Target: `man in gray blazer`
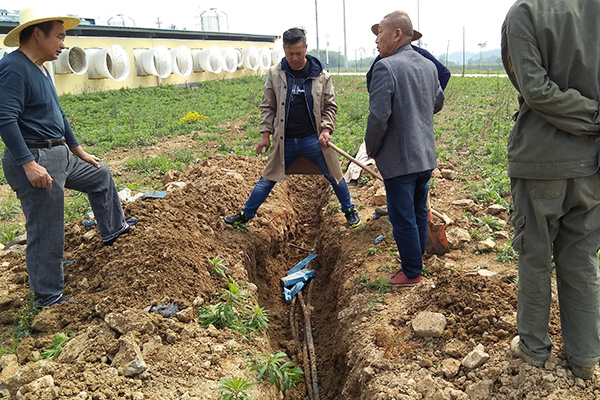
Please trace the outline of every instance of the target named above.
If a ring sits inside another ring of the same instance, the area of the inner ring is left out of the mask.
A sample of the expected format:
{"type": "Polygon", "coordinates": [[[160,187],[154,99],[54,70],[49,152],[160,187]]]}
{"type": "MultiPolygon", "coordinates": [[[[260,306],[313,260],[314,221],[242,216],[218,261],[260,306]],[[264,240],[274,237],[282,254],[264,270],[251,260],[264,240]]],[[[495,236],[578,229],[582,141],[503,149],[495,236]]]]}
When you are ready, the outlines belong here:
{"type": "Polygon", "coordinates": [[[370,89],[369,114],[365,139],[367,155],[375,159],[377,166],[383,177],[386,190],[388,213],[401,260],[401,268],[388,278],[393,286],[413,286],[421,282],[423,264],[422,260],[427,238],[427,225],[428,219],[427,198],[432,170],[437,166],[433,127],[433,115],[443,108],[444,95],[439,83],[435,65],[415,51],[410,44],[413,37],[412,21],[404,11],[394,11],[384,17],[380,24],[376,42],[382,59],[374,66],[370,89]]]}

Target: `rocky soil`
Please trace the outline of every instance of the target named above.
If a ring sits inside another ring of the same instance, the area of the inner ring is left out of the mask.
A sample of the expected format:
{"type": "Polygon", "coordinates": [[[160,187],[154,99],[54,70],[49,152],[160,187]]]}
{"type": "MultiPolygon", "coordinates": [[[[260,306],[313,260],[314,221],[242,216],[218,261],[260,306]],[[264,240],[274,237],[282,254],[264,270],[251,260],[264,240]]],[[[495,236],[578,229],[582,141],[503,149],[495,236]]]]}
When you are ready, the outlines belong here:
{"type": "MultiPolygon", "coordinates": [[[[326,180],[319,176],[291,176],[275,188],[245,233],[222,223],[222,216],[239,211],[264,166],[264,159],[233,156],[215,156],[178,172],[169,172],[163,181],[166,198],[145,198],[124,204],[126,216],[136,216],[140,223],[111,247],[103,247],[95,228],[78,221],[66,226],[65,294],[77,300],[43,309],[31,323],[35,333],[21,341],[15,352],[0,358],[0,399],[71,399],[194,400],[217,399],[220,380],[234,376],[254,380],[257,375],[247,367],[255,356],[283,351],[310,377],[311,359],[318,378],[308,389],[320,399],[600,399],[599,372],[588,382],[572,376],[563,354],[557,303],[551,317],[552,357],[541,370],[512,357],[508,345],[516,333],[516,262],[497,262],[497,254],[510,236],[507,210],[468,200],[455,166],[441,164],[431,194],[432,207],[454,220],[445,228],[452,251],[442,255],[426,254],[427,277],[416,287],[379,293],[374,281],[398,267],[388,218],[373,218],[381,182],[363,179],[349,185],[364,224],[349,230],[326,180]],[[208,260],[218,256],[227,262],[230,275],[238,282],[247,282],[258,304],[269,311],[270,328],[249,337],[228,329],[204,328],[196,320],[201,306],[215,303],[227,282],[213,272],[208,260]],[[303,352],[306,320],[298,297],[291,306],[284,302],[280,277],[312,252],[318,255],[309,265],[317,274],[302,291],[315,350],[303,352]],[[71,336],[57,360],[35,360],[60,332],[71,336]],[[480,218],[491,214],[501,227],[494,230],[478,225],[471,216],[480,218]],[[157,312],[176,303],[178,312],[166,317],[157,312]]],[[[16,245],[0,254],[0,347],[10,348],[14,316],[26,302],[28,287],[23,245],[16,245]]],[[[255,399],[306,399],[308,388],[303,382],[283,395],[265,379],[247,391],[255,399]]],[[[198,147],[191,134],[143,151],[147,154],[159,153],[169,147],[198,147]]],[[[123,179],[122,160],[136,150],[111,154],[106,160],[116,175],[123,179]]]]}

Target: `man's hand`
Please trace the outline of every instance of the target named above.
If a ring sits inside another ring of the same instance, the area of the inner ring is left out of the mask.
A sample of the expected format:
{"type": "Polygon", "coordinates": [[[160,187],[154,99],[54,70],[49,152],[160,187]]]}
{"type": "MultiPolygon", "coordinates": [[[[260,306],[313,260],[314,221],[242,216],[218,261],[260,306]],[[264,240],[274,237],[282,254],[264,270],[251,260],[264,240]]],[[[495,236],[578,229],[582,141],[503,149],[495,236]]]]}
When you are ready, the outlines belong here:
{"type": "Polygon", "coordinates": [[[91,164],[95,167],[98,168],[99,166],[98,162],[101,162],[100,158],[99,158],[84,151],[81,146],[76,146],[78,147],[70,148],[71,152],[82,160],[91,164]]]}
{"type": "Polygon", "coordinates": [[[39,164],[35,161],[31,161],[22,165],[28,179],[33,187],[51,189],[53,180],[52,178],[45,168],[39,164]]]}
{"type": "Polygon", "coordinates": [[[261,141],[257,144],[256,149],[257,154],[260,155],[263,153],[263,150],[268,150],[270,146],[270,132],[262,132],[263,137],[262,137],[261,141]]]}
{"type": "Polygon", "coordinates": [[[323,146],[328,147],[329,143],[331,139],[330,134],[331,131],[328,129],[323,129],[320,134],[318,139],[319,143],[323,146]]]}

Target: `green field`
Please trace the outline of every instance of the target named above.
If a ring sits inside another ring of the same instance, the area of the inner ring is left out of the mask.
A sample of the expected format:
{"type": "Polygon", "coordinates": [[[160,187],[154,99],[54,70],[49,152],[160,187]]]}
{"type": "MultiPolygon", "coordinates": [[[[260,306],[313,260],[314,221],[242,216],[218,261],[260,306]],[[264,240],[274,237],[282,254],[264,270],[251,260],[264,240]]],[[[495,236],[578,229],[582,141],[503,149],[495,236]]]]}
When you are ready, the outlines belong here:
{"type": "MultiPolygon", "coordinates": [[[[116,148],[154,145],[171,137],[198,131],[209,133],[198,136],[198,141],[211,142],[214,153],[255,156],[254,147],[260,137],[259,128],[260,117],[259,108],[265,77],[247,77],[233,80],[207,81],[193,87],[167,86],[152,88],[123,89],[105,92],[61,96],[60,101],[77,137],[88,152],[102,156],[116,148]],[[241,132],[232,132],[228,127],[234,123],[241,127],[241,132]]],[[[479,200],[507,204],[509,185],[506,173],[506,143],[512,124],[511,117],[516,108],[516,93],[506,77],[467,77],[453,76],[446,89],[446,103],[444,109],[434,118],[439,160],[460,166],[470,196],[479,200]],[[468,183],[474,177],[484,178],[482,185],[468,183]]],[[[363,139],[368,115],[368,96],[364,76],[341,76],[333,75],[339,109],[333,141],[339,146],[351,154],[357,151],[363,139]]],[[[140,174],[139,188],[157,186],[163,173],[170,169],[175,169],[213,155],[205,150],[202,154],[195,154],[188,149],[149,159],[129,159],[126,165],[127,171],[140,174]]],[[[86,196],[71,196],[67,205],[67,221],[79,218],[87,211],[86,196]]],[[[9,216],[15,212],[15,198],[6,198],[0,204],[0,209],[13,210],[3,213],[9,216]]],[[[10,218],[0,216],[0,228],[15,230],[10,218]]],[[[121,190],[125,184],[116,177],[117,188],[121,190]]]]}

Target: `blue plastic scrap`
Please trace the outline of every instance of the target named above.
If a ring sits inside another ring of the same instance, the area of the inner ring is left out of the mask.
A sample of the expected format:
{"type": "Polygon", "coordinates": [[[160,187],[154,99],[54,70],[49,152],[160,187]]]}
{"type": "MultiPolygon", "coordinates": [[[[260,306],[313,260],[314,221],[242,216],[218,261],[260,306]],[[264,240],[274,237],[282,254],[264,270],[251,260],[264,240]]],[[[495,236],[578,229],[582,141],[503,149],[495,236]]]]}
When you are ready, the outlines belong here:
{"type": "Polygon", "coordinates": [[[305,283],[305,282],[301,281],[297,283],[290,289],[286,288],[284,288],[284,299],[287,304],[291,303],[293,297],[304,287],[305,283]]]}
{"type": "Polygon", "coordinates": [[[375,239],[374,243],[377,244],[382,241],[385,237],[383,234],[379,234],[381,235],[378,235],[375,239]]]}
{"type": "Polygon", "coordinates": [[[289,287],[294,285],[299,282],[307,282],[311,278],[315,276],[316,272],[315,270],[305,269],[286,276],[281,279],[284,287],[289,287]]]}
{"type": "Polygon", "coordinates": [[[311,253],[311,254],[297,264],[291,269],[288,271],[286,275],[290,275],[298,271],[303,268],[311,261],[317,257],[317,254],[313,253],[311,253]]]}
{"type": "Polygon", "coordinates": [[[98,224],[97,223],[95,220],[85,220],[81,223],[86,227],[90,227],[98,224]]]}
{"type": "Polygon", "coordinates": [[[144,197],[147,198],[165,198],[166,196],[166,192],[162,191],[150,191],[152,190],[144,192],[144,197]]]}
{"type": "Polygon", "coordinates": [[[382,215],[376,212],[374,212],[373,215],[373,220],[379,219],[382,215]]]}

